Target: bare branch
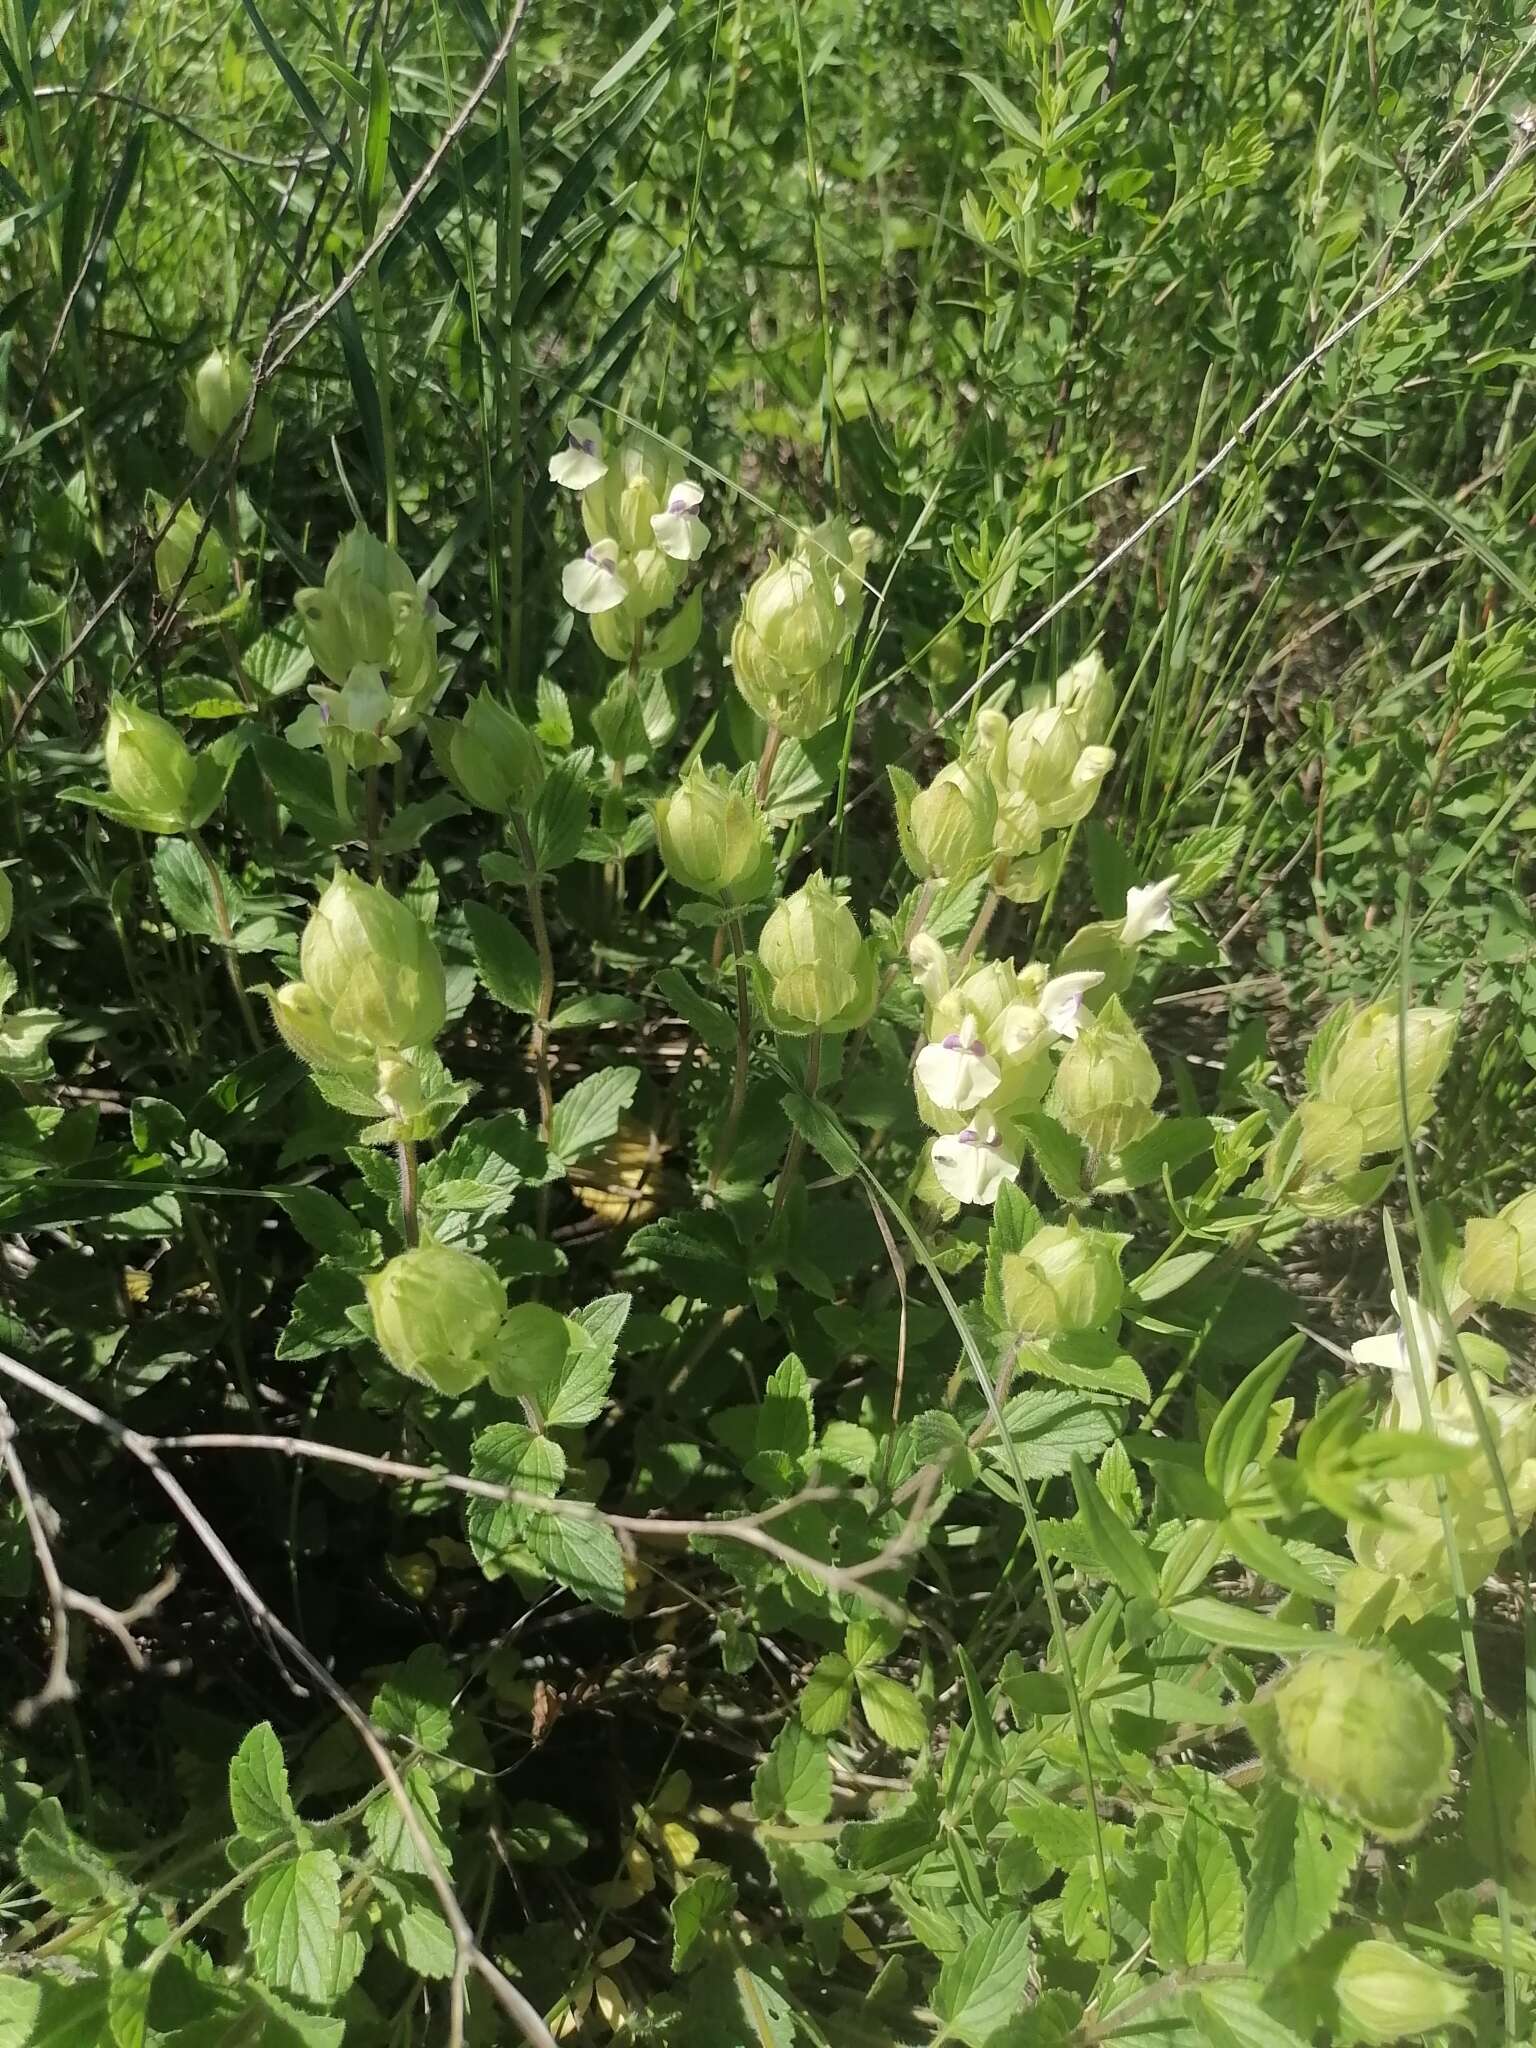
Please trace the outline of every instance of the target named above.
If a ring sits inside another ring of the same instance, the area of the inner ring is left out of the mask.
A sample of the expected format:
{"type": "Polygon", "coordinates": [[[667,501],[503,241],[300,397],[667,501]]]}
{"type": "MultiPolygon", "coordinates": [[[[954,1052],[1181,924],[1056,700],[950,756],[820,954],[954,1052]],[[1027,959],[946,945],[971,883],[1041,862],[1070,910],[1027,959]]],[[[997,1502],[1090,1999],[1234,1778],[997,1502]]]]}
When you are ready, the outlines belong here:
{"type": "Polygon", "coordinates": [[[475,1935],[378,1729],[334,1677],[263,1600],[223,1540],[174,1475],[159,1461],[156,1440],[128,1428],[87,1399],[2,1353],[0,1371],[58,1407],[102,1430],[146,1468],[201,1544],[252,1619],[284,1651],[352,1726],[395,1804],[454,1939],[457,1962],[453,1984],[460,1989],[471,1969],[481,1978],[493,1998],[535,2048],[555,2048],[554,2039],[541,2014],[479,1947],[475,1935]]]}

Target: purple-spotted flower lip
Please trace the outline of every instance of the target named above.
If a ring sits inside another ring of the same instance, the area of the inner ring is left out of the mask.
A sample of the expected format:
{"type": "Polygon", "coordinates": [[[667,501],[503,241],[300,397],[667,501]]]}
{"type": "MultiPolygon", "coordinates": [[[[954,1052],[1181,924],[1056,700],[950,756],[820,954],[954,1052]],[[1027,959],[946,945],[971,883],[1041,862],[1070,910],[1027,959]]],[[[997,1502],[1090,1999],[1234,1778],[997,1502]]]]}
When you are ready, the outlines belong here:
{"type": "Polygon", "coordinates": [[[590,437],[579,433],[573,425],[568,430],[568,441],[573,448],[589,455],[597,456],[599,450],[599,440],[594,436],[590,437]]]}
{"type": "Polygon", "coordinates": [[[987,1047],[984,1040],[978,1037],[972,1040],[967,1044],[957,1032],[951,1032],[940,1041],[944,1049],[953,1052],[965,1051],[975,1058],[983,1058],[987,1056],[987,1047]]]}
{"type": "Polygon", "coordinates": [[[322,699],[318,702],[319,717],[322,725],[328,725],[331,721],[332,714],[330,705],[322,699]]]}

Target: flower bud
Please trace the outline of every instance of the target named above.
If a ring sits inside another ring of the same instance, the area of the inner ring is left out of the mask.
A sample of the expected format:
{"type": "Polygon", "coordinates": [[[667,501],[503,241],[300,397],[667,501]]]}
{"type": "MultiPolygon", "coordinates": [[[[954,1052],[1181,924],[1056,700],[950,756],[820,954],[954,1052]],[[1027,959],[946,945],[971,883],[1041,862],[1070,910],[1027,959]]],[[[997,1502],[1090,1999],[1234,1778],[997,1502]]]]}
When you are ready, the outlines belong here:
{"type": "Polygon", "coordinates": [[[348,874],[340,874],[323,894],[304,931],[300,952],[303,978],[329,1013],[333,1029],[377,1049],[429,1044],[442,1029],[446,1018],[445,974],[429,933],[412,911],[378,884],[369,885],[348,874]]]}
{"type": "Polygon", "coordinates": [[[1364,1130],[1359,1120],[1348,1110],[1337,1104],[1307,1099],[1299,1107],[1300,1139],[1296,1154],[1306,1181],[1322,1176],[1331,1179],[1345,1179],[1359,1171],[1364,1147],[1364,1130]]]}
{"type": "MultiPolygon", "coordinates": [[[[203,518],[189,502],[181,507],[170,527],[155,548],[154,561],[157,588],[164,599],[180,591],[180,600],[191,613],[205,615],[217,611],[229,601],[231,582],[229,555],[221,538],[211,526],[203,533],[203,518]]],[[[164,522],[167,501],[150,492],[147,513],[155,530],[164,522]]]]}
{"type": "Polygon", "coordinates": [[[1097,1016],[1082,1023],[1077,1037],[1069,1043],[1057,1069],[1049,1107],[1062,1125],[1098,1153],[1117,1153],[1150,1130],[1157,1119],[1152,1107],[1160,1085],[1159,1073],[1143,1038],[1130,1021],[1117,997],[1111,997],[1097,1016]]]}
{"type": "Polygon", "coordinates": [[[317,665],[332,682],[344,685],[356,666],[388,671],[392,692],[409,697],[435,683],[437,668],[435,612],[430,614],[409,569],[397,552],[358,526],[347,535],[332,554],[322,587],[299,590],[294,599],[305,637],[317,665]]]}
{"type": "MultiPolygon", "coordinates": [[[[209,455],[224,434],[244,413],[250,394],[253,373],[239,351],[216,349],[199,365],[190,385],[184,423],[184,436],[192,453],[201,459],[209,455]]],[[[241,461],[262,460],[271,452],[274,426],[265,400],[258,400],[241,451],[241,461]]]]}
{"type": "Polygon", "coordinates": [[[366,1086],[371,1065],[369,1048],[363,1041],[343,1035],[333,1025],[329,1011],[309,984],[299,980],[265,992],[274,1024],[283,1040],[305,1063],[323,1071],[349,1074],[366,1086]]]}
{"type": "Polygon", "coordinates": [[[1330,1045],[1311,1093],[1319,1100],[1345,1108],[1361,1124],[1363,1152],[1367,1155],[1396,1147],[1402,1139],[1405,1120],[1409,1137],[1417,1134],[1429,1116],[1436,1088],[1448,1059],[1457,1023],[1455,1012],[1425,1007],[1412,1008],[1402,1020],[1394,1002],[1380,1002],[1356,1011],[1330,1045]]]}
{"type": "Polygon", "coordinates": [[[398,1371],[448,1394],[462,1393],[485,1377],[505,1311],[504,1283],[483,1259],[449,1247],[424,1244],[401,1253],[365,1281],[377,1344],[398,1371]]]}
{"type": "Polygon", "coordinates": [[[1478,1218],[1467,1222],[1460,1272],[1461,1285],[1474,1302],[1494,1302],[1507,1308],[1536,1311],[1536,1190],[1529,1190],[1506,1205],[1495,1218],[1478,1218]]]}
{"type": "Polygon", "coordinates": [[[1421,1831],[1449,1784],[1452,1747],[1444,1706],[1427,1684],[1388,1652],[1353,1647],[1308,1655],[1287,1672],[1250,1712],[1250,1728],[1280,1773],[1303,1792],[1388,1840],[1408,1839],[1421,1831]]]}
{"type": "Polygon", "coordinates": [[[1119,1263],[1123,1240],[1111,1233],[1084,1228],[1075,1222],[1041,1228],[1019,1252],[1006,1255],[1001,1264],[1002,1295],[1010,1329],[1031,1336],[1048,1338],[1103,1327],[1118,1314],[1125,1290],[1119,1263]]]}
{"type": "Polygon", "coordinates": [[[1107,736],[1114,717],[1117,702],[1114,686],[1100,653],[1095,649],[1074,663],[1057,678],[1054,691],[1056,706],[1069,714],[1082,741],[1088,745],[1101,745],[1107,736]]]}
{"type": "Polygon", "coordinates": [[[844,585],[826,563],[797,554],[786,560],[774,559],[747,592],[732,640],[731,661],[737,688],[755,713],[793,738],[810,738],[836,715],[842,692],[841,652],[858,614],[847,606],[844,585]]]}
{"type": "Polygon", "coordinates": [[[758,940],[758,959],[766,984],[764,1002],[774,1029],[790,1033],[853,1030],[872,1014],[878,992],[875,956],[871,942],[861,939],[856,920],[819,871],[799,890],[779,903],[770,915],[758,940]]]}
{"type": "Polygon", "coordinates": [[[712,900],[735,905],[755,901],[769,890],[773,876],[773,844],[767,822],[752,793],[722,770],[694,767],[671,796],[660,799],[655,806],[657,840],[668,874],[684,888],[712,900]]]}
{"type": "Polygon", "coordinates": [[[961,761],[945,766],[928,786],[913,797],[908,818],[908,833],[922,863],[920,873],[926,877],[961,881],[979,872],[989,861],[996,821],[997,803],[990,781],[972,765],[961,761]]]}
{"type": "Polygon", "coordinates": [[[218,780],[199,773],[199,764],[173,726],[154,713],[115,697],[110,707],[104,742],[105,759],[110,791],[118,803],[138,814],[134,821],[148,831],[171,834],[194,829],[206,820],[218,799],[218,780]]]}
{"type": "Polygon", "coordinates": [[[525,811],[544,780],[544,762],[536,737],[513,712],[482,689],[471,702],[462,721],[442,721],[447,744],[447,762],[453,778],[475,805],[500,815],[525,811]]]}
{"type": "Polygon", "coordinates": [[[1366,1940],[1353,1947],[1336,1975],[1334,1987],[1340,2014],[1352,2040],[1370,2044],[1387,2044],[1422,2036],[1456,2020],[1467,2005],[1468,1991],[1458,1979],[1393,1942],[1366,1940]]]}

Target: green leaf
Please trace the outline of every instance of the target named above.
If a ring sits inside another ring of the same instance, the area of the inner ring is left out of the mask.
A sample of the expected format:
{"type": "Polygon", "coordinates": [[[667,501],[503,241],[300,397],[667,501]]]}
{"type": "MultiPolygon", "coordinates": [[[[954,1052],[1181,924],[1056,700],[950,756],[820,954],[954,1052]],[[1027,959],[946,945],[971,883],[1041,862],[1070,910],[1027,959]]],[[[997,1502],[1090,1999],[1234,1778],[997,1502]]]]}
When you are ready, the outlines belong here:
{"type": "Polygon", "coordinates": [[[1053,1193],[1066,1203],[1079,1203],[1087,1198],[1084,1181],[1087,1152],[1081,1142],[1044,1111],[1021,1113],[1011,1121],[1025,1140],[1037,1167],[1053,1193]]]}
{"type": "Polygon", "coordinates": [[[369,1713],[380,1731],[433,1755],[447,1753],[452,1739],[453,1707],[459,1682],[443,1650],[434,1643],[419,1646],[404,1663],[395,1667],[375,1694],[369,1713]]]}
{"type": "Polygon", "coordinates": [[[342,1203],[315,1186],[265,1190],[269,1198],[280,1207],[313,1248],[351,1271],[372,1271],[380,1263],[382,1247],[377,1233],[365,1227],[342,1203]]]}
{"type": "Polygon", "coordinates": [[[832,1773],[825,1743],[813,1737],[797,1719],[786,1722],[754,1777],[752,1795],[754,1813],[763,1821],[784,1820],[799,1825],[813,1825],[825,1819],[832,1803],[832,1773]]]}
{"type": "Polygon", "coordinates": [[[1199,1639],[1227,1647],[1251,1650],[1272,1655],[1292,1656],[1311,1651],[1340,1652],[1352,1647],[1347,1640],[1327,1631],[1281,1622],[1256,1610],[1244,1609],[1210,1596],[1182,1601],[1169,1610],[1171,1619],[1199,1639]]]}
{"type": "MultiPolygon", "coordinates": [[[[1004,1422],[1025,1479],[1042,1479],[1065,1475],[1070,1469],[1073,1454],[1095,1460],[1115,1437],[1119,1411],[1111,1404],[1087,1394],[1067,1390],[1029,1390],[1015,1397],[1004,1409],[1004,1422]]],[[[1011,1463],[999,1446],[986,1446],[988,1458],[1011,1476],[1011,1463]]]]}
{"type": "Polygon", "coordinates": [[[412,1974],[429,1979],[447,1979],[453,1972],[456,1951],[453,1935],[426,1880],[397,1874],[387,1877],[375,1872],[371,1883],[380,1908],[378,1933],[385,1946],[412,1974]]]}
{"type": "Polygon", "coordinates": [[[527,1544],[544,1569],[583,1601],[617,1614],[623,1609],[626,1593],[624,1558],[614,1531],[606,1522],[568,1514],[532,1512],[528,1517],[527,1544]]]}
{"type": "Polygon", "coordinates": [[[364,234],[371,235],[377,220],[388,158],[390,119],[389,73],[379,38],[375,38],[370,55],[369,90],[358,196],[359,212],[364,234]]]}
{"type": "Polygon", "coordinates": [[[658,972],[653,979],[656,989],[710,1051],[728,1056],[733,1051],[736,1035],[736,1022],[725,1007],[700,993],[679,969],[668,967],[658,972]]]}
{"type": "Polygon", "coordinates": [[[148,2011],[154,1976],[141,1969],[115,1969],[110,1979],[107,2003],[107,2014],[110,2038],[115,2048],[145,2048],[149,2038],[148,2011]]]}
{"type": "Polygon", "coordinates": [[[921,1703],[911,1691],[897,1680],[885,1674],[860,1669],[855,1676],[862,1711],[877,1739],[896,1749],[913,1754],[925,1749],[928,1742],[928,1727],[921,1703]]]}
{"type": "Polygon", "coordinates": [[[640,1077],[638,1068],[613,1066],[593,1073],[576,1082],[555,1105],[550,1130],[550,1150],[568,1166],[604,1144],[618,1129],[622,1116],[632,1103],[640,1077]]]}
{"type": "Polygon", "coordinates": [[[510,920],[485,904],[471,901],[465,905],[465,914],[475,955],[476,968],[483,987],[496,1004],[531,1017],[538,1011],[541,972],[534,947],[510,920]]]}
{"type": "Polygon", "coordinates": [[[799,1480],[814,1443],[814,1418],[808,1374],[798,1357],[791,1355],[770,1375],[755,1422],[753,1455],[746,1463],[747,1477],[768,1488],[789,1488],[799,1480]]]}
{"type": "Polygon", "coordinates": [[[680,1971],[702,1940],[728,1926],[728,1916],[737,1896],[737,1886],[725,1871],[711,1864],[695,1863],[689,1879],[676,1894],[670,1907],[673,1935],[671,1968],[680,1971]]]}
{"type": "Polygon", "coordinates": [[[126,1905],[133,1896],[131,1885],[96,1851],[78,1838],[69,1827],[58,1799],[50,1796],[35,1804],[16,1853],[16,1864],[22,1876],[61,1914],[79,1913],[101,1904],[126,1905]]]}
{"type": "Polygon", "coordinates": [[[548,874],[577,859],[587,827],[590,808],[583,765],[577,760],[556,763],[549,772],[526,816],[528,829],[540,871],[548,874]]]}
{"type": "Polygon", "coordinates": [[[1202,2040],[1210,2043],[1212,2048],[1307,2048],[1307,2043],[1289,2027],[1274,2017],[1257,2001],[1264,1987],[1234,1983],[1206,1985],[1191,1994],[1188,2010],[1202,2040]]]}
{"type": "Polygon", "coordinates": [[[1150,1922],[1152,1958],[1168,1972],[1234,1960],[1241,1952],[1243,1924],[1243,1891],[1236,1860],[1223,1829],[1196,1810],[1184,1818],[1167,1871],[1154,1890],[1150,1922]]]}
{"type": "Polygon", "coordinates": [[[899,1874],[915,1865],[938,1840],[940,1825],[940,1799],[937,1779],[929,1772],[915,1780],[911,1794],[898,1807],[882,1809],[879,1820],[851,1823],[842,1830],[838,1840],[839,1855],[851,1870],[871,1874],[899,1874]]]}
{"type": "Polygon", "coordinates": [[[245,1898],[242,1917],[251,1945],[251,1961],[259,1976],[271,1987],[316,2004],[328,2003],[335,1993],[340,1923],[340,1866],[332,1852],[310,1849],[262,1874],[245,1898]]]}
{"type": "Polygon", "coordinates": [[[1122,1592],[1157,1602],[1159,1590],[1159,1576],[1144,1545],[1111,1508],[1079,1454],[1074,1454],[1070,1463],[1079,1516],[1108,1575],[1122,1592]]]}
{"type": "MultiPolygon", "coordinates": [[[[188,840],[171,837],[160,839],[151,862],[157,895],[178,929],[194,936],[217,940],[223,935],[208,870],[188,840]]],[[[233,886],[224,875],[227,903],[233,893],[233,886]]]]}
{"type": "Polygon", "coordinates": [[[813,1669],[801,1693],[798,1705],[802,1725],[813,1735],[824,1736],[845,1727],[853,1702],[853,1671],[847,1657],[834,1651],[821,1658],[813,1669]]]}
{"type": "Polygon", "coordinates": [[[792,1091],[781,1097],[782,1105],[792,1125],[820,1157],[835,1178],[845,1179],[858,1173],[860,1164],[858,1148],[835,1113],[825,1105],[798,1091],[792,1091]]]}
{"type": "Polygon", "coordinates": [[[1258,1455],[1264,1439],[1274,1394],[1306,1340],[1300,1336],[1287,1339],[1249,1372],[1218,1413],[1205,1441],[1204,1474],[1225,1502],[1233,1502],[1245,1471],[1258,1455]]]}
{"type": "Polygon", "coordinates": [[[1248,1965],[1268,1977],[1326,1932],[1363,1844],[1361,1834],[1354,1826],[1303,1800],[1273,1779],[1266,1779],[1257,1802],[1257,1825],[1250,1851],[1244,1953],[1248,1965]]]}
{"type": "Polygon", "coordinates": [[[983,1306],[989,1320],[997,1329],[1006,1329],[1008,1322],[1001,1291],[1001,1267],[1004,1258],[1023,1249],[1040,1228],[1041,1222],[1039,1211],[1015,1181],[1005,1181],[998,1190],[987,1240],[983,1306]]]}
{"type": "Polygon", "coordinates": [[[302,1827],[290,1794],[287,1770],[280,1743],[270,1723],[262,1722],[247,1732],[229,1766],[228,1782],[230,1807],[237,1832],[248,1841],[261,1845],[276,1837],[296,1835],[302,1827]]]}
{"type": "Polygon", "coordinates": [[[1033,149],[1040,148],[1040,134],[1036,127],[1001,89],[983,75],[972,71],[964,71],[960,74],[982,97],[995,119],[1013,141],[1023,143],[1033,149]]]}
{"type": "Polygon", "coordinates": [[[932,2005],[943,2024],[941,2038],[952,2038],[977,2048],[1025,2007],[1034,1956],[1028,1937],[1028,1921],[1021,1917],[1004,1921],[973,1936],[941,1968],[932,2005]]]}
{"type": "MultiPolygon", "coordinates": [[[[478,1432],[471,1447],[471,1476],[520,1492],[553,1495],[565,1477],[566,1459],[558,1443],[518,1423],[500,1423],[478,1432]]],[[[483,1568],[497,1574],[506,1568],[506,1555],[525,1546],[528,1508],[511,1503],[473,1497],[466,1502],[465,1515],[470,1544],[483,1568]]]]}
{"type": "Polygon", "coordinates": [[[0,1977],[0,2048],[101,2048],[108,2015],[109,1987],[103,1979],[90,1977],[69,1981],[40,1973],[28,1979],[13,1975],[0,1977]]]}
{"type": "Polygon", "coordinates": [[[276,1344],[276,1357],[285,1360],[303,1360],[354,1347],[364,1341],[363,1332],[352,1319],[349,1310],[362,1307],[366,1299],[359,1274],[337,1261],[323,1258],[296,1292],[290,1316],[276,1344]]]}
{"type": "MultiPolygon", "coordinates": [[[[426,1865],[396,1800],[386,1792],[370,1804],[364,1815],[364,1828],[376,1857],[388,1871],[410,1875],[426,1875],[426,1865]]],[[[416,1765],[403,1774],[403,1784],[410,1805],[439,1863],[446,1869],[451,1863],[451,1852],[440,1830],[438,1795],[424,1768],[416,1765]]]]}

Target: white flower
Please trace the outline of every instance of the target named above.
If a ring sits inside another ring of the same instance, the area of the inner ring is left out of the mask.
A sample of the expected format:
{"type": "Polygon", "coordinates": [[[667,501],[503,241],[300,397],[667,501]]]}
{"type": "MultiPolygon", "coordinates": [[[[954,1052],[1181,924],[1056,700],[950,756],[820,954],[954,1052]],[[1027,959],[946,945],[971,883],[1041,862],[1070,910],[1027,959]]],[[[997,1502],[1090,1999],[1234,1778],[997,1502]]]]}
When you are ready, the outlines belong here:
{"type": "Polygon", "coordinates": [[[1172,895],[1181,875],[1174,874],[1145,888],[1132,887],[1128,892],[1121,938],[1126,945],[1136,945],[1155,932],[1172,930],[1172,895]]]}
{"type": "Polygon", "coordinates": [[[1052,1032],[1058,1037],[1072,1040],[1078,1036],[1080,1014],[1086,994],[1104,980],[1101,972],[1091,971],[1066,974],[1049,980],[1041,993],[1038,1006],[1052,1032]]]}
{"type": "Polygon", "coordinates": [[[912,937],[907,948],[914,982],[930,1005],[936,1005],[947,992],[951,984],[948,959],[942,944],[929,933],[919,932],[912,937]]]}
{"type": "Polygon", "coordinates": [[[684,562],[695,562],[702,556],[709,539],[708,529],[695,514],[704,497],[702,486],[690,480],[683,480],[674,485],[664,511],[651,516],[650,524],[658,548],[671,559],[684,562]]]}
{"type": "Polygon", "coordinates": [[[1394,1290],[1392,1304],[1397,1321],[1385,1331],[1351,1346],[1351,1355],[1357,1363],[1412,1376],[1415,1362],[1431,1384],[1437,1375],[1438,1363],[1447,1335],[1446,1327],[1420,1303],[1409,1296],[1405,1311],[1394,1290]]]}
{"type": "Polygon", "coordinates": [[[607,612],[624,603],[629,587],[619,568],[619,550],[615,542],[606,539],[595,542],[583,555],[565,566],[562,576],[562,592],[565,600],[573,609],[589,615],[607,612]]]}
{"type": "Polygon", "coordinates": [[[975,1017],[966,1015],[959,1030],[923,1047],[915,1061],[917,1077],[929,1098],[940,1109],[966,1114],[995,1091],[1001,1078],[998,1064],[989,1054],[985,1043],[977,1034],[975,1017]]]}
{"type": "Polygon", "coordinates": [[[572,421],[568,428],[568,444],[552,457],[548,466],[548,478],[558,485],[579,492],[602,480],[608,472],[598,423],[590,417],[583,416],[572,421]]]}
{"type": "Polygon", "coordinates": [[[969,1126],[957,1135],[936,1138],[931,1145],[931,1157],[935,1175],[944,1191],[958,1202],[988,1207],[994,1205],[1000,1185],[1015,1177],[1020,1160],[1001,1141],[994,1125],[969,1126]]]}

